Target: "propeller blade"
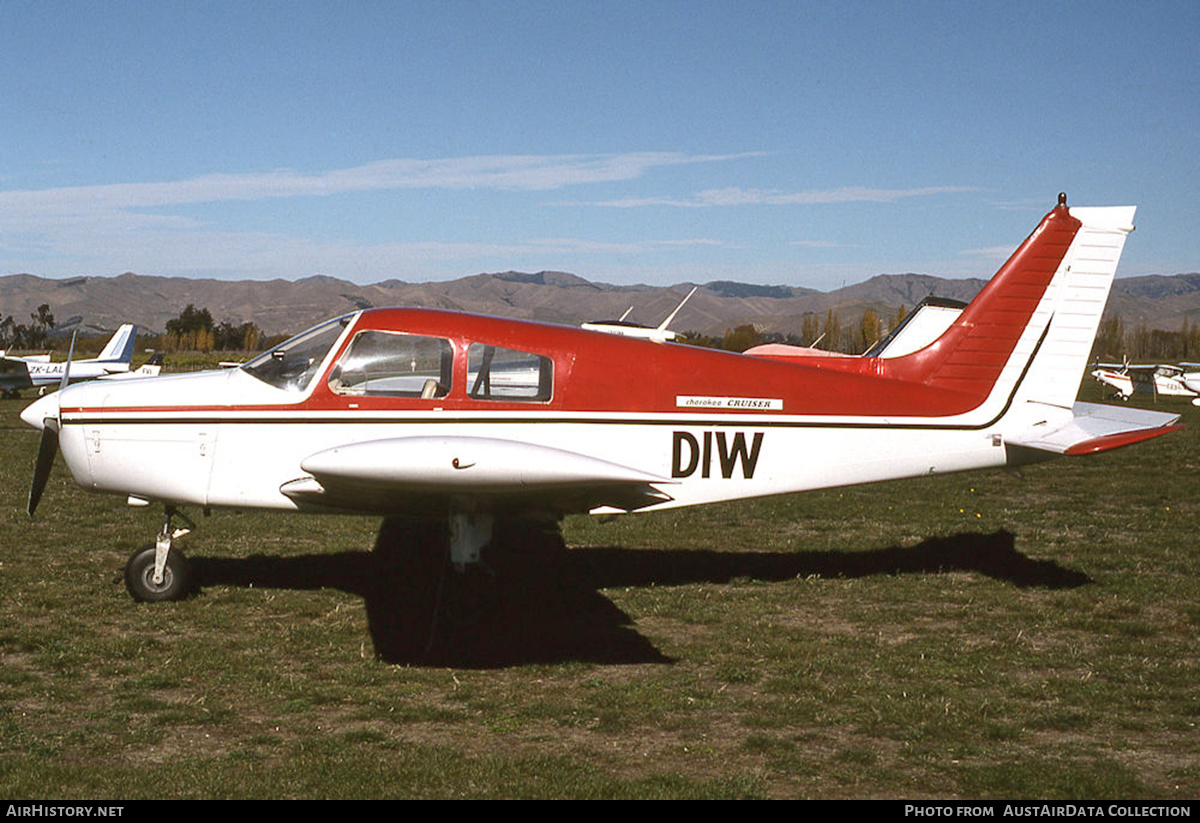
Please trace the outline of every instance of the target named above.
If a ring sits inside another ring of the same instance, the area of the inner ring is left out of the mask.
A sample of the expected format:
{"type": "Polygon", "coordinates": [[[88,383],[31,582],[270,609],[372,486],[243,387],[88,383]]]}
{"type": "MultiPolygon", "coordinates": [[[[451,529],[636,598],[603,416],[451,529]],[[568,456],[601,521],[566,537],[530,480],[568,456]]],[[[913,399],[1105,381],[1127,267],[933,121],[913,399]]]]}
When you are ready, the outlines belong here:
{"type": "MultiPolygon", "coordinates": [[[[56,415],[43,417],[42,429],[27,506],[27,513],[32,517],[45,490],[53,464],[59,448],[59,417],[56,415]]],[[[69,386],[69,373],[77,334],[73,332],[59,388],[60,392],[69,386]]]]}
{"type": "Polygon", "coordinates": [[[66,362],[64,366],[63,374],[60,383],[59,390],[65,389],[69,384],[69,377],[70,367],[73,356],[73,351],[76,339],[77,332],[73,332],[66,362]]]}
{"type": "Polygon", "coordinates": [[[47,484],[52,466],[59,447],[59,439],[58,422],[56,418],[46,418],[42,430],[27,507],[28,514],[32,517],[47,484]]]}

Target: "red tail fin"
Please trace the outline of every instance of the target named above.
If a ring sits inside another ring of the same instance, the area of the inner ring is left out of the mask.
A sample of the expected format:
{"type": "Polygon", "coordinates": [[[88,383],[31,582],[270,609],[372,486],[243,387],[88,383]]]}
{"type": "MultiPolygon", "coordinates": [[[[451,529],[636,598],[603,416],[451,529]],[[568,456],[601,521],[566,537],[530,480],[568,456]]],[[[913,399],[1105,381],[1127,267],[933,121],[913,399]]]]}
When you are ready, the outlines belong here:
{"type": "Polygon", "coordinates": [[[1011,356],[1082,225],[1081,221],[1070,215],[1062,197],[1059,205],[1049,213],[943,335],[936,341],[920,351],[884,362],[885,372],[890,376],[965,393],[982,402],[988,395],[1011,356]]]}

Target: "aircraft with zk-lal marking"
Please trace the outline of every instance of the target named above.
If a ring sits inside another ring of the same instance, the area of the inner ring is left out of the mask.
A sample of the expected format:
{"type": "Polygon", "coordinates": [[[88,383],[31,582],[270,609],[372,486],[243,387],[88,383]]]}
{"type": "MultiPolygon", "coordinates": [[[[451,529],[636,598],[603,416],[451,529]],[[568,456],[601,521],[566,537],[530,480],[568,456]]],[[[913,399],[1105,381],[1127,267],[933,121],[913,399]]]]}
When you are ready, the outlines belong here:
{"type": "Polygon", "coordinates": [[[367,309],[324,322],[233,370],[72,385],[27,407],[21,417],[43,431],[28,508],[36,508],[58,449],[79,486],[165,507],[166,519],[155,545],[133,555],[125,578],[133,597],[150,601],[188,594],[187,564],[174,541],[185,531],[173,525],[184,507],[330,512],[436,519],[444,527],[449,559],[461,569],[477,564],[502,518],[643,511],[976,469],[1011,467],[1062,455],[1087,455],[1143,441],[1176,429],[1177,415],[1075,401],[1134,211],[1133,207],[1069,208],[1064,196],[968,306],[952,308],[929,336],[881,356],[806,356],[797,352],[739,354],[598,331],[425,309],[367,309]]]}
{"type": "MultiPolygon", "coordinates": [[[[48,354],[22,357],[0,355],[0,388],[6,396],[15,396],[22,388],[37,388],[43,394],[48,388],[62,384],[64,375],[67,371],[67,361],[51,362],[48,354]]],[[[96,358],[71,362],[69,380],[74,382],[130,373],[131,362],[138,328],[132,324],[125,324],[119,327],[96,358]]]]}

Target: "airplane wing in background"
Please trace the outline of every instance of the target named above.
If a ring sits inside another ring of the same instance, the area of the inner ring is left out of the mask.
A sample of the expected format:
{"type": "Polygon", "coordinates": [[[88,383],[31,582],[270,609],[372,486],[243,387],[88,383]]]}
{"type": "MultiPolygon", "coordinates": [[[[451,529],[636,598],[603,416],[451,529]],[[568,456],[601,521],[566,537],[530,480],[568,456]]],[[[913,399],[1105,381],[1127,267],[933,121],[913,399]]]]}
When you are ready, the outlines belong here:
{"type": "Polygon", "coordinates": [[[32,387],[33,383],[29,371],[28,364],[19,358],[2,357],[0,361],[0,391],[6,397],[16,396],[19,390],[32,387]]]}

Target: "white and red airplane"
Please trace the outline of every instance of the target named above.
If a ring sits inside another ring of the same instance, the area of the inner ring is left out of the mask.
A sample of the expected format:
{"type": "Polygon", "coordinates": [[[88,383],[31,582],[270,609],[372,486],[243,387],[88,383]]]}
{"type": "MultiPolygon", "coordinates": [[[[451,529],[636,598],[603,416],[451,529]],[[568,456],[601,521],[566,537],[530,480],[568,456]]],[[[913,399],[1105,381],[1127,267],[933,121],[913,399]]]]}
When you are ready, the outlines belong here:
{"type": "Polygon", "coordinates": [[[1177,397],[1192,398],[1194,404],[1200,405],[1200,372],[1186,372],[1183,365],[1192,366],[1196,364],[1102,364],[1090,373],[1099,382],[1113,389],[1114,395],[1126,400],[1136,393],[1151,394],[1156,401],[1159,397],[1177,397]]]}
{"type": "Polygon", "coordinates": [[[175,599],[188,593],[187,564],[171,541],[183,532],[171,526],[180,506],[436,517],[447,525],[450,558],[456,565],[477,562],[499,516],[643,511],[974,469],[1013,466],[1057,456],[1096,453],[1156,437],[1174,429],[1178,415],[1076,402],[1076,394],[1134,212],[1132,207],[1068,208],[1062,195],[1054,208],[971,303],[931,343],[896,357],[810,357],[737,354],[581,329],[424,309],[371,309],[339,317],[305,332],[234,370],[69,386],[30,405],[21,417],[43,431],[28,510],[35,510],[58,447],[78,485],[127,497],[132,504],[162,503],[168,515],[156,544],[131,557],[125,579],[134,598],[175,599]]]}

